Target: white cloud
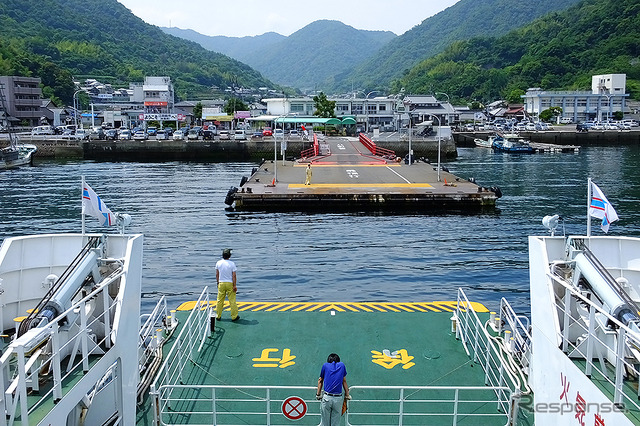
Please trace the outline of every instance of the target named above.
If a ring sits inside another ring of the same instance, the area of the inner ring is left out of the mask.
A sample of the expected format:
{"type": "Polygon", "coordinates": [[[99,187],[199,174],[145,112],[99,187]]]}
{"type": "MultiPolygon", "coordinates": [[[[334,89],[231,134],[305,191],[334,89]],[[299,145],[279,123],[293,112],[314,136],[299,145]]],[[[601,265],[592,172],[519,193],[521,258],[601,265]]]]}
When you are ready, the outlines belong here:
{"type": "Polygon", "coordinates": [[[166,27],[171,26],[193,30],[206,35],[221,35],[237,37],[259,35],[271,31],[287,36],[312,22],[321,19],[337,20],[358,29],[373,30],[388,30],[401,35],[427,18],[456,3],[459,0],[396,0],[392,2],[385,0],[357,0],[348,2],[341,0],[325,0],[319,3],[295,0],[272,0],[268,2],[257,0],[247,0],[238,2],[199,0],[185,0],[181,2],[173,0],[117,0],[139,17],[150,24],[166,27]]]}

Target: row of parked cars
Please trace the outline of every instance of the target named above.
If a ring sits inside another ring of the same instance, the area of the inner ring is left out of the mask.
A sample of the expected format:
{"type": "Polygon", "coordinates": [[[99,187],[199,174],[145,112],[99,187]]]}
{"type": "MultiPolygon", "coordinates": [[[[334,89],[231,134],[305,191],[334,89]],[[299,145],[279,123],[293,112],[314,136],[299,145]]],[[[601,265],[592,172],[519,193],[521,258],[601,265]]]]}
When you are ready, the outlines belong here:
{"type": "Polygon", "coordinates": [[[576,125],[576,130],[586,132],[586,131],[607,130],[630,130],[635,127],[639,127],[638,121],[631,119],[626,120],[618,121],[608,121],[604,122],[592,121],[581,122],[576,125]]]}

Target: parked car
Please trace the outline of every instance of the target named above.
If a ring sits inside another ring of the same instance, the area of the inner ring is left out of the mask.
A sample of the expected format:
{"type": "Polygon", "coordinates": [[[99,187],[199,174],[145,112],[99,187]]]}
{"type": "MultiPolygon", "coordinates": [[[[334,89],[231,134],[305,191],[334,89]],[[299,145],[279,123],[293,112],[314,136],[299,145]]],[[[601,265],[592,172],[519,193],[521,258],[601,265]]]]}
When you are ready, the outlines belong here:
{"type": "Polygon", "coordinates": [[[234,140],[245,140],[247,139],[246,135],[245,130],[240,129],[236,129],[234,132],[234,140]]]}
{"type": "Polygon", "coordinates": [[[43,126],[37,126],[32,129],[31,133],[32,137],[34,135],[51,135],[55,134],[55,130],[54,130],[53,126],[47,125],[43,126]]]}
{"type": "Polygon", "coordinates": [[[254,131],[251,136],[252,139],[259,139],[263,137],[263,135],[262,131],[254,131]]]}
{"type": "Polygon", "coordinates": [[[526,123],[525,128],[526,131],[533,131],[537,130],[536,127],[537,126],[533,123],[526,123]]]}
{"type": "Polygon", "coordinates": [[[65,129],[61,135],[62,140],[63,139],[70,139],[68,140],[76,139],[75,131],[71,129],[65,129]]]}
{"type": "Polygon", "coordinates": [[[135,140],[147,140],[148,138],[148,134],[145,132],[141,130],[134,133],[133,138],[135,140]]]}
{"type": "Polygon", "coordinates": [[[187,137],[188,140],[198,140],[200,133],[199,129],[195,128],[189,130],[187,137]]]}
{"type": "Polygon", "coordinates": [[[107,140],[116,140],[118,136],[117,134],[117,130],[115,129],[109,129],[104,132],[104,138],[107,140]]]}
{"type": "Polygon", "coordinates": [[[149,127],[148,126],[147,131],[148,136],[155,136],[157,133],[157,128],[155,127],[149,127]]]}
{"type": "Polygon", "coordinates": [[[119,136],[119,140],[131,140],[132,136],[132,134],[130,130],[126,129],[122,130],[121,129],[119,136]]]}
{"type": "Polygon", "coordinates": [[[92,129],[89,132],[89,139],[96,140],[104,140],[105,138],[105,134],[102,128],[97,127],[92,129]]]}
{"type": "Polygon", "coordinates": [[[168,139],[168,136],[165,130],[158,130],[156,133],[156,140],[164,140],[168,139]]]}
{"type": "Polygon", "coordinates": [[[219,136],[220,140],[230,140],[230,136],[229,131],[225,130],[221,130],[219,133],[219,136]]]}
{"type": "Polygon", "coordinates": [[[88,132],[84,129],[77,129],[75,133],[75,139],[82,140],[86,140],[90,137],[89,136],[88,132]]]}
{"type": "Polygon", "coordinates": [[[204,136],[204,131],[207,130],[211,131],[211,132],[213,136],[217,135],[217,128],[215,125],[211,124],[206,126],[206,130],[204,127],[203,130],[203,138],[204,136]]]}
{"type": "Polygon", "coordinates": [[[560,120],[560,124],[571,124],[573,121],[571,117],[561,117],[560,120]]]}
{"type": "Polygon", "coordinates": [[[273,132],[271,127],[265,127],[262,131],[262,135],[265,136],[273,136],[273,132]]]}
{"type": "Polygon", "coordinates": [[[203,140],[213,140],[214,138],[214,134],[212,130],[206,129],[202,131],[203,135],[203,140]]]}
{"type": "Polygon", "coordinates": [[[283,129],[275,129],[273,133],[273,136],[277,138],[282,138],[284,134],[283,129]]]}
{"type": "Polygon", "coordinates": [[[299,131],[294,129],[289,132],[289,140],[300,140],[301,138],[299,131]]]}
{"type": "Polygon", "coordinates": [[[179,129],[174,132],[172,137],[174,141],[175,140],[183,140],[185,139],[183,130],[181,129],[179,129]]]}

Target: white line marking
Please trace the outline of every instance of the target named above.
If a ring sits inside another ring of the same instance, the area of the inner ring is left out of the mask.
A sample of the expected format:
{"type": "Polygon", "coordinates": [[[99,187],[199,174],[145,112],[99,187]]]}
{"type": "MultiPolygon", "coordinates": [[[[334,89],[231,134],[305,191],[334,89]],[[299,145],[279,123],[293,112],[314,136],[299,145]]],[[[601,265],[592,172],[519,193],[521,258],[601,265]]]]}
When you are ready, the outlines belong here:
{"type": "Polygon", "coordinates": [[[386,166],[387,169],[394,173],[398,176],[405,181],[405,182],[410,184],[411,182],[398,173],[394,170],[392,169],[388,166],[386,166]]]}

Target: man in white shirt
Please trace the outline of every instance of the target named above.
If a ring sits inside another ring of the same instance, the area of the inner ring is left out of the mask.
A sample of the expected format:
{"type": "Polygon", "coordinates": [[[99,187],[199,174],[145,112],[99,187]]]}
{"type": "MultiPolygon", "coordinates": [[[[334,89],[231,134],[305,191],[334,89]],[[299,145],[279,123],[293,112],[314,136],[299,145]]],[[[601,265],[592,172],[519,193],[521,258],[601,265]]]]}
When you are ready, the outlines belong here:
{"type": "Polygon", "coordinates": [[[218,288],[217,304],[216,308],[217,320],[220,320],[224,304],[225,296],[229,300],[231,312],[231,317],[232,321],[236,321],[240,318],[238,314],[238,308],[236,302],[237,285],[236,284],[236,274],[237,268],[234,262],[230,260],[231,254],[231,249],[224,249],[222,253],[222,258],[216,264],[216,277],[218,288]]]}

